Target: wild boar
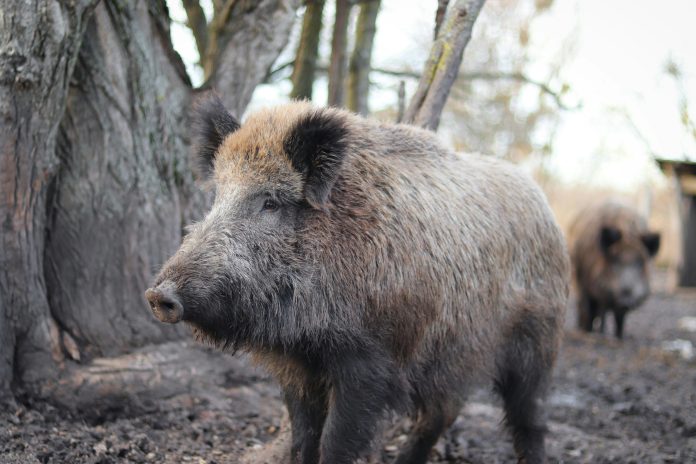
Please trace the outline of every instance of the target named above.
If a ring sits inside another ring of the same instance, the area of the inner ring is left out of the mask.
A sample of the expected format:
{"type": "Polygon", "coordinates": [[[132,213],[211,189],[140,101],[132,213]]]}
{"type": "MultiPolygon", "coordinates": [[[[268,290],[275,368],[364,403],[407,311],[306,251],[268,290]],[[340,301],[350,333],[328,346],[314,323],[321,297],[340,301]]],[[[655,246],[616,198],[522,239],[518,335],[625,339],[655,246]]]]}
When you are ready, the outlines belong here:
{"type": "Polygon", "coordinates": [[[501,396],[517,455],[531,464],[545,461],[542,401],[558,350],[568,290],[569,264],[564,240],[541,191],[528,177],[506,162],[489,157],[456,154],[442,147],[432,133],[406,125],[379,124],[342,110],[314,108],[307,102],[295,102],[251,114],[241,126],[214,96],[199,104],[196,111],[199,172],[215,186],[215,202],[204,220],[192,226],[180,249],[164,266],[146,295],[155,316],[165,322],[187,321],[199,337],[226,347],[248,351],[280,381],[292,424],[292,463],[350,464],[367,454],[386,412],[411,413],[417,422],[396,463],[424,463],[432,446],[455,419],[469,391],[476,385],[492,384],[501,396]]]}
{"type": "Polygon", "coordinates": [[[642,304],[650,294],[649,269],[649,262],[658,252],[660,244],[660,234],[648,230],[645,219],[631,207],[614,202],[609,202],[582,212],[571,226],[570,234],[572,243],[571,254],[578,294],[578,302],[577,311],[579,328],[589,332],[593,330],[596,318],[600,320],[600,331],[604,332],[606,312],[613,312],[615,321],[615,334],[618,339],[623,337],[625,315],[642,304]]]}

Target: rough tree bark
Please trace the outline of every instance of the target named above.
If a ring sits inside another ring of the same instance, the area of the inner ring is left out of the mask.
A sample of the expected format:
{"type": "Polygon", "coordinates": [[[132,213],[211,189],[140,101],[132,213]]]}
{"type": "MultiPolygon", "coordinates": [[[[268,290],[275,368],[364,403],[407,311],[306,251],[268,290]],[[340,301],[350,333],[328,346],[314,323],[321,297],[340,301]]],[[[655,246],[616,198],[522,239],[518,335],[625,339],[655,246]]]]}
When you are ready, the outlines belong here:
{"type": "Polygon", "coordinates": [[[360,10],[357,21],[354,49],[350,59],[348,83],[347,108],[364,115],[368,115],[369,78],[372,52],[376,27],[376,20],[380,5],[380,0],[365,0],[360,6],[360,10]]]}
{"type": "Polygon", "coordinates": [[[56,327],[51,316],[44,281],[44,248],[46,224],[47,192],[58,166],[55,150],[56,133],[65,105],[69,82],[89,15],[96,1],[77,1],[63,4],[50,0],[28,3],[23,0],[4,1],[0,17],[0,219],[2,225],[0,247],[0,390],[7,391],[14,378],[28,379],[38,372],[42,375],[54,367],[54,360],[60,358],[61,351],[56,338],[56,327]]]}
{"type": "Polygon", "coordinates": [[[464,51],[471,37],[474,24],[483,5],[486,0],[457,0],[448,12],[437,37],[433,44],[417,89],[411,100],[403,121],[433,130],[437,129],[443,109],[453,83],[461,65],[464,51]]]}
{"type": "MultiPolygon", "coordinates": [[[[169,19],[164,0],[105,0],[62,2],[47,0],[29,4],[19,0],[4,3],[0,21],[0,238],[0,398],[10,398],[9,389],[20,386],[40,395],[51,395],[61,370],[74,370],[97,355],[122,353],[140,345],[177,337],[176,330],[154,323],[141,296],[155,270],[180,243],[182,225],[202,213],[204,201],[188,169],[188,108],[194,92],[169,38],[169,19]]],[[[220,69],[239,66],[233,77],[221,75],[211,82],[240,114],[287,39],[299,1],[266,0],[255,4],[218,31],[222,36],[220,53],[214,56],[220,69]],[[263,36],[273,31],[273,41],[263,36]],[[232,85],[230,79],[246,80],[232,85]]]]}
{"type": "Polygon", "coordinates": [[[142,288],[158,265],[166,259],[180,241],[183,218],[195,215],[193,180],[187,163],[184,122],[191,87],[181,63],[171,49],[166,14],[153,9],[163,7],[158,2],[135,2],[123,6],[105,0],[99,4],[87,29],[71,85],[67,108],[59,129],[57,153],[60,163],[49,195],[45,273],[50,306],[59,327],[74,337],[81,353],[111,356],[148,342],[158,342],[176,336],[175,330],[157,323],[142,309],[142,288]]]}
{"type": "Polygon", "coordinates": [[[293,71],[291,78],[293,85],[290,95],[291,98],[301,99],[305,98],[311,100],[317,60],[320,34],[322,26],[323,11],[325,0],[307,0],[300,40],[296,54],[293,71]]]}
{"type": "Polygon", "coordinates": [[[328,72],[328,105],[339,107],[343,106],[344,102],[344,94],[347,65],[347,36],[348,26],[352,4],[352,0],[336,0],[336,10],[332,40],[331,57],[328,72]]]}

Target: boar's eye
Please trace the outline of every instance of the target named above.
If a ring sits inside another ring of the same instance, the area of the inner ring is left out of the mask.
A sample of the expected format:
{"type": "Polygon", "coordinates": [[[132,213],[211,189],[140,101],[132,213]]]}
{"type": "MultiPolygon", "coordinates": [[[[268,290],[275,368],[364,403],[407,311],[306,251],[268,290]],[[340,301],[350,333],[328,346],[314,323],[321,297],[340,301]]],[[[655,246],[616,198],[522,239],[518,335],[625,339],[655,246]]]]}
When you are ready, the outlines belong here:
{"type": "Polygon", "coordinates": [[[279,206],[278,202],[272,199],[266,199],[263,204],[262,211],[276,211],[279,207],[279,206]]]}

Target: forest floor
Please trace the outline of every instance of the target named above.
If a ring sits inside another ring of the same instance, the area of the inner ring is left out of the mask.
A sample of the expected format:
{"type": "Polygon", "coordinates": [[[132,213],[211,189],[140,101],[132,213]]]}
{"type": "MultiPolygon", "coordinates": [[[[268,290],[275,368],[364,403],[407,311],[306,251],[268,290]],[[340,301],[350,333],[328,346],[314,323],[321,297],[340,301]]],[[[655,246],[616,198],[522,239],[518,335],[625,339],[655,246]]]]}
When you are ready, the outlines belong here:
{"type": "MultiPolygon", "coordinates": [[[[96,360],[91,364],[89,382],[105,383],[126,364],[139,385],[117,401],[67,411],[42,403],[28,402],[0,413],[0,463],[114,463],[118,462],[219,464],[241,462],[242,455],[279,436],[283,410],[276,385],[259,370],[251,366],[244,357],[215,352],[192,342],[158,345],[121,358],[96,360]]],[[[579,333],[573,328],[575,317],[569,308],[566,334],[548,401],[549,430],[547,445],[550,462],[577,463],[631,462],[636,463],[696,463],[696,347],[696,292],[681,292],[670,295],[658,292],[641,308],[627,317],[625,341],[620,342],[607,335],[579,333]]],[[[440,440],[431,455],[431,463],[482,463],[515,462],[509,436],[500,426],[501,412],[498,401],[489,392],[476,392],[446,436],[440,440]]],[[[390,462],[410,426],[407,420],[394,422],[377,452],[383,462],[390,462]]]]}

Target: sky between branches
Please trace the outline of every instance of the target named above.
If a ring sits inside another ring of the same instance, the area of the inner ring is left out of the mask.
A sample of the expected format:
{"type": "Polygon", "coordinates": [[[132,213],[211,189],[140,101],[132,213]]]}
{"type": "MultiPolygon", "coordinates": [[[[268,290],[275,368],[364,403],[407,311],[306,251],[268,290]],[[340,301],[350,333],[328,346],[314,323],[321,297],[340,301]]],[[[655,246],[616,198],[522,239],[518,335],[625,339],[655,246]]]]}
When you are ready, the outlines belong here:
{"type": "MultiPolygon", "coordinates": [[[[669,158],[690,158],[696,162],[696,140],[686,132],[680,122],[678,91],[673,79],[664,71],[669,58],[679,65],[692,111],[696,111],[696,28],[693,22],[696,17],[696,1],[690,0],[555,0],[551,9],[535,20],[530,36],[530,64],[525,71],[529,77],[543,79],[552,63],[562,53],[568,53],[558,79],[571,86],[565,100],[582,106],[575,111],[564,111],[554,136],[553,151],[548,161],[548,168],[561,182],[612,186],[622,189],[632,189],[660,181],[660,176],[651,158],[653,154],[669,158]],[[568,36],[573,45],[567,50],[568,36]]],[[[382,0],[372,66],[391,69],[420,69],[427,55],[437,0],[382,0]]],[[[200,75],[194,65],[198,58],[193,39],[185,25],[185,14],[179,0],[167,0],[173,18],[172,37],[195,82],[200,82],[200,75]]],[[[270,85],[261,85],[255,93],[250,109],[271,105],[287,99],[291,83],[283,81],[270,85]]],[[[395,81],[373,75],[378,85],[371,91],[370,107],[375,110],[396,105],[395,81]]],[[[326,102],[326,80],[318,79],[315,88],[315,100],[320,104],[326,102]]],[[[330,34],[334,2],[326,2],[324,36],[330,34]]],[[[283,63],[292,59],[296,44],[291,42],[277,61],[283,63]]],[[[413,93],[416,82],[407,82],[407,96],[413,93]]],[[[440,135],[448,144],[446,130],[440,135]]],[[[208,1],[201,4],[209,11],[208,1]]],[[[323,47],[328,47],[329,40],[324,40],[323,47]]]]}

